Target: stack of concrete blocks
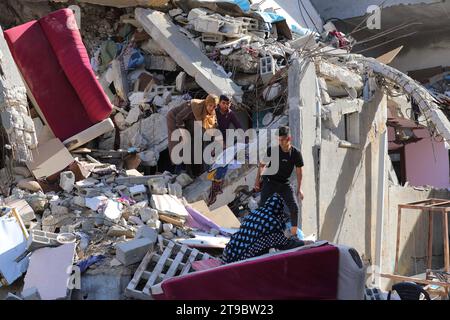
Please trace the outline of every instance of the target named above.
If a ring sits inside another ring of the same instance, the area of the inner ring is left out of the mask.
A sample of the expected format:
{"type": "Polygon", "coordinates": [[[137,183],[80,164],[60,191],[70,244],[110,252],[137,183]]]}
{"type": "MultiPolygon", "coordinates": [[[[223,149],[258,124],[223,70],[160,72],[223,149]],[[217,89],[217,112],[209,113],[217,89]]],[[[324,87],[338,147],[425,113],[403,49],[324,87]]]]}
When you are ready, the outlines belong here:
{"type": "Polygon", "coordinates": [[[123,265],[128,266],[140,262],[150,249],[151,250],[156,241],[154,239],[146,237],[135,239],[130,241],[119,243],[116,247],[116,259],[120,261],[123,265]]]}
{"type": "Polygon", "coordinates": [[[268,55],[269,56],[262,57],[260,60],[260,75],[263,80],[265,83],[269,82],[271,78],[275,75],[276,70],[275,69],[275,61],[272,56],[268,55]]]}
{"type": "Polygon", "coordinates": [[[27,242],[27,249],[28,251],[32,251],[45,247],[52,247],[59,246],[60,244],[57,240],[57,238],[58,234],[54,233],[37,230],[31,230],[27,242]]]}
{"type": "Polygon", "coordinates": [[[0,29],[0,105],[1,123],[5,130],[8,137],[9,143],[12,149],[12,155],[15,160],[22,162],[31,161],[33,158],[31,150],[36,148],[38,143],[36,135],[34,123],[29,114],[27,98],[27,90],[7,45],[1,27],[0,29]]]}
{"type": "Polygon", "coordinates": [[[239,17],[235,19],[242,22],[242,29],[243,33],[247,33],[250,31],[258,31],[259,29],[259,22],[257,19],[246,17],[239,17]]]}

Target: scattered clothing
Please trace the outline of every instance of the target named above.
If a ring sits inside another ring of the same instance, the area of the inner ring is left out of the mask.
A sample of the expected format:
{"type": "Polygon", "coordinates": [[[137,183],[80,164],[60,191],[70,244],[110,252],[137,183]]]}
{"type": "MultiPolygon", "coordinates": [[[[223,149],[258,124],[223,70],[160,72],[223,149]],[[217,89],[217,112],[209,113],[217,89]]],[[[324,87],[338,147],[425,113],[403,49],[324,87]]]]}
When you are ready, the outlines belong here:
{"type": "Polygon", "coordinates": [[[103,255],[97,255],[95,256],[90,256],[90,257],[79,262],[77,265],[80,269],[81,274],[82,273],[86,271],[90,266],[104,259],[106,257],[103,255]]]}
{"type": "Polygon", "coordinates": [[[283,249],[289,249],[305,245],[303,241],[287,238],[284,233],[285,225],[285,221],[283,209],[284,205],[281,195],[275,193],[267,200],[263,206],[251,212],[245,219],[238,232],[232,236],[224,251],[222,258],[224,262],[229,263],[238,261],[262,255],[269,252],[270,248],[283,249]]]}

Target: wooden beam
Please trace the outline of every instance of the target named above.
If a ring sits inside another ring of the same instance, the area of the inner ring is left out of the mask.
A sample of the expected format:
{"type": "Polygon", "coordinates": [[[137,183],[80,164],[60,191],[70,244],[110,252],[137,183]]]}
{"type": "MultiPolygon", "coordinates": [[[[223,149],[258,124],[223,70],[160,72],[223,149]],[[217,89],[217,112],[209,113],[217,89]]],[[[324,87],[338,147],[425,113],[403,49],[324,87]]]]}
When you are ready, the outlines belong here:
{"type": "Polygon", "coordinates": [[[433,236],[433,213],[431,212],[429,212],[429,220],[428,239],[428,248],[427,267],[428,269],[432,269],[432,254],[433,236]]]}
{"type": "Polygon", "coordinates": [[[433,211],[442,212],[442,209],[448,209],[446,208],[429,206],[431,207],[422,206],[406,205],[405,205],[400,205],[398,206],[404,209],[421,210],[428,210],[433,211]]]}
{"type": "Polygon", "coordinates": [[[398,273],[399,257],[400,243],[400,239],[401,221],[401,211],[402,209],[399,205],[398,210],[398,218],[397,233],[396,250],[395,265],[394,269],[396,273],[398,273]]]}
{"type": "Polygon", "coordinates": [[[403,281],[414,282],[424,284],[434,285],[441,286],[446,288],[450,288],[450,283],[441,282],[422,279],[410,277],[396,275],[394,274],[383,274],[383,273],[379,275],[384,278],[388,278],[393,280],[396,281],[403,281]]]}
{"type": "Polygon", "coordinates": [[[449,250],[450,252],[449,245],[449,238],[448,219],[448,213],[444,211],[443,212],[443,226],[444,254],[445,266],[445,270],[446,272],[450,272],[450,267],[449,250]]]}

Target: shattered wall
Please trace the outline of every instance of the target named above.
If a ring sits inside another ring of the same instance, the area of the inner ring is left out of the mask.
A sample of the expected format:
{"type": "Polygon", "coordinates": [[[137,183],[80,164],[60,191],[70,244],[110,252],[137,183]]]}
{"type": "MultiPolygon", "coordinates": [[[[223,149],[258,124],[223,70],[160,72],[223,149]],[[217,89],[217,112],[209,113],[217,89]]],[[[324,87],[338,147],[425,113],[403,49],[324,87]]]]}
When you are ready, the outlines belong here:
{"type": "Polygon", "coordinates": [[[377,194],[377,177],[381,174],[378,169],[380,135],[386,128],[385,124],[386,120],[383,116],[383,108],[386,108],[386,98],[380,90],[370,102],[364,104],[359,115],[360,130],[359,134],[360,140],[359,148],[343,148],[339,146],[340,139],[328,129],[324,127],[320,153],[319,230],[320,238],[353,246],[368,259],[374,256],[373,248],[374,236],[377,194]]]}

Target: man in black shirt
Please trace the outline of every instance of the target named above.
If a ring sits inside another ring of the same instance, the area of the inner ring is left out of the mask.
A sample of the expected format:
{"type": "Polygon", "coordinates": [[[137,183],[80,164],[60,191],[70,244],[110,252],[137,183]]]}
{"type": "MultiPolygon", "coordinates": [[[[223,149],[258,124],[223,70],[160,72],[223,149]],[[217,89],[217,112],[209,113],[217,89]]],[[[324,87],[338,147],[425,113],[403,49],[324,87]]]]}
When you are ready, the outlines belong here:
{"type": "Polygon", "coordinates": [[[290,127],[284,126],[279,128],[278,134],[279,140],[279,146],[269,148],[267,152],[267,158],[260,162],[258,169],[255,185],[255,192],[261,191],[261,195],[260,206],[264,205],[265,201],[272,195],[276,193],[280,194],[284,201],[290,212],[291,222],[292,226],[291,231],[292,235],[296,235],[298,223],[299,206],[296,198],[299,197],[302,201],[304,196],[301,186],[302,178],[302,168],[304,165],[302,156],[299,150],[291,145],[290,127]],[[278,169],[274,175],[264,175],[261,189],[261,177],[264,171],[270,162],[269,158],[279,152],[279,164],[278,169]],[[289,179],[295,166],[298,186],[295,196],[293,190],[289,182],[289,179]]]}

